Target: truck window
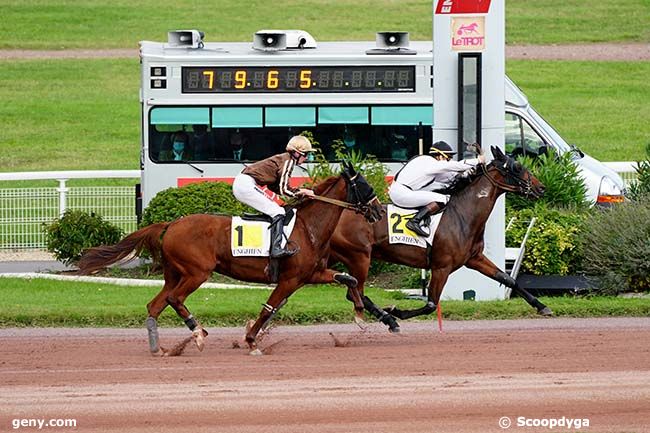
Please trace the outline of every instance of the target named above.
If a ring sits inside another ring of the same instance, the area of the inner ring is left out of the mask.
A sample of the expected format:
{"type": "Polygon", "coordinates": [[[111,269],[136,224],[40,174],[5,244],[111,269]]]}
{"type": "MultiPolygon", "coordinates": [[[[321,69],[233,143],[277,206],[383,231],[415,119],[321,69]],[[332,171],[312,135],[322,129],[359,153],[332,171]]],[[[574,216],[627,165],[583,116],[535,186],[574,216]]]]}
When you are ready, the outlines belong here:
{"type": "Polygon", "coordinates": [[[505,118],[505,145],[506,153],[511,156],[516,157],[521,155],[525,155],[535,157],[546,153],[547,149],[547,144],[523,118],[516,114],[507,112],[505,118]]]}

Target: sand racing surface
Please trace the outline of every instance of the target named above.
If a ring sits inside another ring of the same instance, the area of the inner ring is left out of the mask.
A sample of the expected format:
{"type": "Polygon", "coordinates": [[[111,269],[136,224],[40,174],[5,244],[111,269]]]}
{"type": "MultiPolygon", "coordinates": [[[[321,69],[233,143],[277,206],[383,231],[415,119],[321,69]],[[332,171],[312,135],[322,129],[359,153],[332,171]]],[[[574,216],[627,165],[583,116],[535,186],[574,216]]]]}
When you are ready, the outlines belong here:
{"type": "MultiPolygon", "coordinates": [[[[43,427],[40,431],[119,432],[306,432],[477,432],[504,431],[498,423],[507,416],[512,424],[506,431],[650,432],[650,318],[613,318],[609,319],[564,319],[501,321],[445,322],[445,333],[439,334],[431,322],[402,322],[402,334],[392,336],[376,323],[363,333],[353,324],[274,328],[260,345],[268,353],[260,357],[249,356],[247,349],[234,347],[243,334],[243,329],[211,328],[202,354],[192,345],[182,357],[156,358],[149,355],[145,329],[0,329],[0,431],[39,431],[38,427],[13,428],[13,419],[76,419],[76,428],[43,427]],[[520,417],[531,423],[549,423],[549,419],[579,420],[582,427],[517,426],[520,417]]],[[[161,328],[161,343],[169,347],[189,334],[189,330],[161,328]]]]}

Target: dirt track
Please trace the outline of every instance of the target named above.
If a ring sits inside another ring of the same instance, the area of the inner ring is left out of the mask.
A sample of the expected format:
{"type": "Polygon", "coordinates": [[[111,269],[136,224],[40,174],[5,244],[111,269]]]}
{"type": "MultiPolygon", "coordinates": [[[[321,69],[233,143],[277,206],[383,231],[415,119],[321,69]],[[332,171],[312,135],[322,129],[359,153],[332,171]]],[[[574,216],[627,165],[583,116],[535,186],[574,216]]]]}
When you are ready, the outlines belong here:
{"type": "MultiPolygon", "coordinates": [[[[444,335],[436,333],[431,323],[403,323],[402,335],[390,335],[376,324],[363,334],[353,325],[275,328],[260,346],[264,348],[276,343],[265,357],[250,357],[244,349],[233,348],[233,343],[242,335],[242,329],[212,329],[203,354],[191,347],[178,358],[154,358],[148,355],[145,330],[51,329],[0,330],[0,430],[9,431],[14,418],[76,418],[78,431],[213,432],[469,432],[502,431],[497,424],[501,417],[554,418],[588,418],[591,426],[580,431],[617,432],[650,432],[650,319],[563,319],[487,322],[446,322],[444,335]],[[347,347],[335,347],[330,331],[347,347]]],[[[168,345],[188,335],[184,329],[161,329],[162,342],[168,345]]],[[[552,431],[547,428],[512,426],[510,431],[552,431]]],[[[577,431],[557,427],[553,431],[577,431]]],[[[63,428],[49,428],[56,431],[71,431],[63,428]]]]}

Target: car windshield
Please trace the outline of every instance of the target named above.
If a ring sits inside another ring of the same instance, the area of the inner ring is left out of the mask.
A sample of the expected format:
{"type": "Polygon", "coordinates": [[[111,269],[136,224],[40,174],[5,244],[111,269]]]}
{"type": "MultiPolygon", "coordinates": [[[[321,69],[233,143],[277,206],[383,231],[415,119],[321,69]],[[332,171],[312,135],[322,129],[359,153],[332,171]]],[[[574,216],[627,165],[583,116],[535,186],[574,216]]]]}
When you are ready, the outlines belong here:
{"type": "Polygon", "coordinates": [[[544,129],[547,134],[550,135],[553,141],[557,146],[559,150],[563,153],[572,151],[572,147],[565,141],[545,119],[531,107],[529,106],[528,110],[531,115],[537,124],[544,129]]]}

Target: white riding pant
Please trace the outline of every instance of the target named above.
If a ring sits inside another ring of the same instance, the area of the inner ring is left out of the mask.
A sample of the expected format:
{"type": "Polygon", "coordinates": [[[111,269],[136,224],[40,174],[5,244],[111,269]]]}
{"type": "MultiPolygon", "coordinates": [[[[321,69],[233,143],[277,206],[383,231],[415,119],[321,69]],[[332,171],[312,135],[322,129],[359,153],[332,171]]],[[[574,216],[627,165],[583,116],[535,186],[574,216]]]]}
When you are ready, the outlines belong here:
{"type": "Polygon", "coordinates": [[[246,174],[240,173],[235,178],[233,184],[233,193],[236,199],[243,203],[248,205],[262,213],[273,217],[286,214],[284,208],[279,205],[265,194],[265,192],[258,186],[253,178],[246,174]]]}
{"type": "Polygon", "coordinates": [[[432,202],[436,202],[447,203],[449,199],[448,195],[443,194],[431,191],[419,190],[414,191],[398,182],[393,182],[389,189],[389,196],[391,200],[395,205],[406,208],[417,208],[425,206],[432,202]]]}

